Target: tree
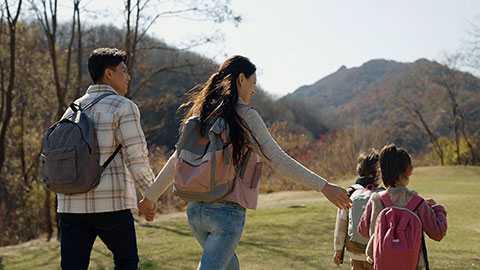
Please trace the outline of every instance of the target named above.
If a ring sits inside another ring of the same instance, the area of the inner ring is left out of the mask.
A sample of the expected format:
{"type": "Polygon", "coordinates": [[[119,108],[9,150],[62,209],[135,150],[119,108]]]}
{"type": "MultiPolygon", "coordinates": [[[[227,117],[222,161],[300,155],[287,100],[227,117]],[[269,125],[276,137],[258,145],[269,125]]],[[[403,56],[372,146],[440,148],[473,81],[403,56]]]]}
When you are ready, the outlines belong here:
{"type": "MultiPolygon", "coordinates": [[[[461,65],[462,55],[458,53],[455,54],[447,55],[445,59],[445,64],[435,75],[434,81],[444,89],[448,102],[447,102],[452,121],[452,125],[454,133],[456,146],[455,151],[458,158],[457,165],[461,164],[460,136],[462,135],[469,149],[471,157],[471,165],[475,164],[476,157],[473,144],[467,130],[468,130],[466,118],[466,110],[460,105],[462,105],[459,101],[459,96],[466,86],[468,82],[468,77],[469,75],[463,72],[459,71],[459,66],[461,65]]],[[[468,160],[464,160],[464,164],[468,164],[468,160]]]]}
{"type": "MultiPolygon", "coordinates": [[[[76,17],[77,33],[77,83],[74,98],[76,98],[80,97],[80,92],[81,94],[83,71],[82,73],[83,55],[82,32],[81,22],[80,15],[80,1],[82,0],[74,0],[74,15],[73,19],[75,20],[76,17]]],[[[75,23],[72,23],[72,28],[74,27],[75,23]]],[[[74,32],[74,30],[71,31],[74,32]]]]}
{"type": "MultiPolygon", "coordinates": [[[[445,92],[448,99],[449,110],[451,114],[452,124],[456,149],[457,161],[457,165],[461,165],[460,148],[460,139],[458,117],[458,113],[459,105],[457,101],[457,98],[459,90],[459,86],[461,83],[460,79],[461,74],[457,71],[448,66],[442,66],[441,68],[434,77],[434,82],[439,85],[443,87],[445,92]]],[[[447,61],[452,65],[458,60],[458,56],[451,56],[447,61]]]]}
{"type": "Polygon", "coordinates": [[[402,111],[406,111],[420,122],[422,128],[428,136],[430,142],[442,165],[445,165],[444,158],[444,151],[438,141],[438,137],[431,128],[425,117],[425,104],[436,104],[440,99],[436,90],[432,85],[430,69],[426,63],[416,63],[416,65],[409,67],[397,80],[397,89],[398,96],[393,97],[392,103],[397,105],[398,108],[402,111]],[[416,93],[413,95],[410,93],[416,93]]]}
{"type": "MultiPolygon", "coordinates": [[[[1,64],[2,68],[1,88],[2,94],[2,98],[0,112],[0,117],[2,121],[2,125],[0,131],[0,174],[2,170],[5,159],[5,139],[7,131],[12,115],[12,103],[14,95],[13,92],[15,85],[15,69],[16,41],[16,32],[18,19],[21,11],[22,0],[18,0],[16,12],[12,15],[8,1],[6,0],[5,3],[5,7],[7,14],[7,18],[9,38],[9,53],[10,57],[9,66],[9,74],[8,85],[5,92],[3,80],[4,82],[4,69],[3,60],[1,64]]],[[[3,24],[3,19],[1,23],[3,24]]]]}
{"type": "MultiPolygon", "coordinates": [[[[57,109],[57,119],[62,116],[66,108],[66,99],[70,83],[70,79],[71,59],[73,40],[74,42],[77,9],[74,9],[73,16],[70,41],[67,48],[67,56],[65,64],[65,78],[63,84],[61,81],[61,73],[59,65],[59,61],[57,38],[57,32],[58,26],[57,22],[58,14],[57,12],[58,6],[57,0],[40,0],[41,6],[40,10],[35,0],[30,0],[31,5],[44,32],[47,38],[49,48],[49,52],[52,64],[55,86],[58,104],[57,109]]],[[[74,4],[78,4],[79,1],[74,0],[74,4]]]]}
{"type": "MultiPolygon", "coordinates": [[[[48,42],[49,53],[51,60],[55,87],[57,98],[57,108],[56,119],[61,118],[66,108],[66,99],[70,85],[72,48],[75,34],[75,26],[78,19],[76,17],[79,12],[79,0],[74,0],[74,9],[69,42],[67,48],[67,53],[63,68],[65,78],[62,84],[61,76],[62,68],[59,62],[59,57],[63,56],[58,54],[57,34],[58,26],[57,22],[58,14],[58,5],[57,0],[40,0],[41,8],[38,7],[36,0],[30,0],[31,5],[43,30],[48,42]]],[[[53,231],[51,223],[50,212],[51,205],[50,200],[50,192],[46,190],[45,210],[48,227],[48,239],[52,238],[53,231]]],[[[58,216],[56,216],[56,220],[58,221],[58,216]]]]}
{"type": "Polygon", "coordinates": [[[241,22],[241,16],[235,14],[228,6],[229,1],[209,1],[209,2],[194,0],[184,2],[182,1],[174,1],[176,5],[173,9],[161,11],[158,10],[161,1],[141,0],[125,0],[125,17],[126,23],[125,42],[125,48],[128,58],[127,65],[131,78],[135,82],[136,73],[145,74],[135,87],[128,92],[127,97],[132,98],[145,87],[147,83],[151,81],[153,77],[162,72],[169,71],[176,71],[188,67],[196,66],[198,63],[187,61],[179,63],[173,59],[166,62],[153,68],[140,65],[137,64],[141,55],[153,50],[184,50],[206,43],[213,42],[215,39],[205,36],[192,42],[192,44],[186,48],[175,49],[171,47],[161,46],[157,44],[153,43],[144,42],[147,33],[150,28],[155,22],[163,17],[168,17],[175,16],[187,19],[196,20],[208,20],[217,23],[222,23],[226,21],[231,21],[237,24],[241,22]],[[155,8],[154,16],[149,15],[149,9],[155,8]]]}

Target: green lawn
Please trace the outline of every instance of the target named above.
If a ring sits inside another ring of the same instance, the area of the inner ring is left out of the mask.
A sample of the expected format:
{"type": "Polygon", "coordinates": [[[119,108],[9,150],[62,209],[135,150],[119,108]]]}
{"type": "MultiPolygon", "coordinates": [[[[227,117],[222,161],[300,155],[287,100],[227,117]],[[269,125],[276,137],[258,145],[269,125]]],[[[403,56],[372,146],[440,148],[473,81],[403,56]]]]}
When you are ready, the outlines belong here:
{"type": "MultiPolygon", "coordinates": [[[[281,192],[261,196],[258,210],[248,212],[246,227],[237,251],[242,269],[348,269],[348,254],[346,260],[347,264],[337,268],[332,262],[333,248],[333,232],[336,209],[316,192],[281,192]],[[287,208],[288,205],[306,204],[306,208],[287,208]]],[[[427,239],[431,269],[480,269],[480,167],[427,167],[415,169],[410,182],[409,188],[417,190],[424,198],[431,197],[446,207],[448,214],[449,229],[445,238],[439,243],[427,239]]],[[[152,224],[141,221],[137,224],[138,245],[141,260],[140,269],[195,269],[201,254],[201,249],[188,228],[184,213],[159,216],[152,224]]],[[[0,269],[59,269],[59,244],[55,242],[46,243],[42,239],[16,246],[0,248],[0,269]]],[[[101,242],[97,240],[92,255],[90,269],[113,269],[110,253],[101,242]]],[[[347,187],[353,179],[339,183],[347,187]]]]}

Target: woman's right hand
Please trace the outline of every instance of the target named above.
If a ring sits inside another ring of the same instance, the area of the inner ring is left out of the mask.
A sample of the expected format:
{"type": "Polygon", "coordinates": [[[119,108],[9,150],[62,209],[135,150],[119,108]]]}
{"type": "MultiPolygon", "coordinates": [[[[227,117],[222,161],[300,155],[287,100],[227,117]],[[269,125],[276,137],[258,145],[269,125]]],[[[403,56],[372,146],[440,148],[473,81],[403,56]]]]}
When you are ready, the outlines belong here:
{"type": "Polygon", "coordinates": [[[338,185],[327,182],[321,192],[322,192],[329,201],[339,208],[347,211],[352,205],[352,200],[350,199],[346,190],[338,185]]]}

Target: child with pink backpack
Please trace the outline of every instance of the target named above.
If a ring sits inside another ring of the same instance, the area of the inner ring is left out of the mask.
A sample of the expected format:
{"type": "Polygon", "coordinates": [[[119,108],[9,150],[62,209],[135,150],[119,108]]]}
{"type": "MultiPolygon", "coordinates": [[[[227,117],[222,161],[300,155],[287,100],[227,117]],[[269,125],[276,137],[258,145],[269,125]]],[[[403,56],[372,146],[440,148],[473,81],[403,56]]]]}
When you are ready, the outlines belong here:
{"type": "Polygon", "coordinates": [[[373,263],[375,270],[400,270],[429,269],[428,261],[424,237],[424,232],[433,240],[440,241],[446,235],[447,227],[446,211],[444,207],[438,204],[432,199],[423,199],[414,191],[407,188],[413,168],[410,156],[406,150],[396,147],[393,143],[383,147],[379,157],[380,177],[387,190],[371,196],[358,227],[358,232],[364,237],[369,239],[366,251],[367,259],[373,263]]]}

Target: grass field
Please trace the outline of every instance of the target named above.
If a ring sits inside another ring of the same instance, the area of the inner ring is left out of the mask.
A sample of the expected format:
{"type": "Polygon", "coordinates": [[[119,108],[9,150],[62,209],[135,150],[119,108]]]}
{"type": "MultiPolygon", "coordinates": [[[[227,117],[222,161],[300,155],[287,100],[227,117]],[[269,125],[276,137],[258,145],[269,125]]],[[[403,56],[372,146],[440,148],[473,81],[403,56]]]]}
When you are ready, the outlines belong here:
{"type": "MultiPolygon", "coordinates": [[[[281,192],[261,195],[258,211],[248,211],[245,230],[237,251],[242,269],[348,269],[348,254],[346,260],[347,264],[339,268],[332,263],[333,247],[333,232],[336,209],[316,192],[281,192]],[[306,208],[290,208],[286,206],[304,204],[306,208]]],[[[410,182],[409,188],[416,190],[425,198],[430,197],[446,207],[449,228],[446,236],[440,243],[427,239],[430,264],[432,270],[480,269],[480,167],[425,167],[415,169],[410,182]]],[[[189,230],[184,213],[157,216],[155,222],[147,223],[141,220],[137,224],[137,231],[140,259],[140,269],[195,269],[201,254],[201,249],[189,230]]],[[[0,248],[0,270],[21,269],[59,269],[59,244],[55,241],[48,243],[41,239],[19,245],[0,248]]],[[[111,254],[98,239],[95,244],[89,269],[113,269],[111,254]]],[[[347,187],[353,179],[339,183],[347,187]]]]}

